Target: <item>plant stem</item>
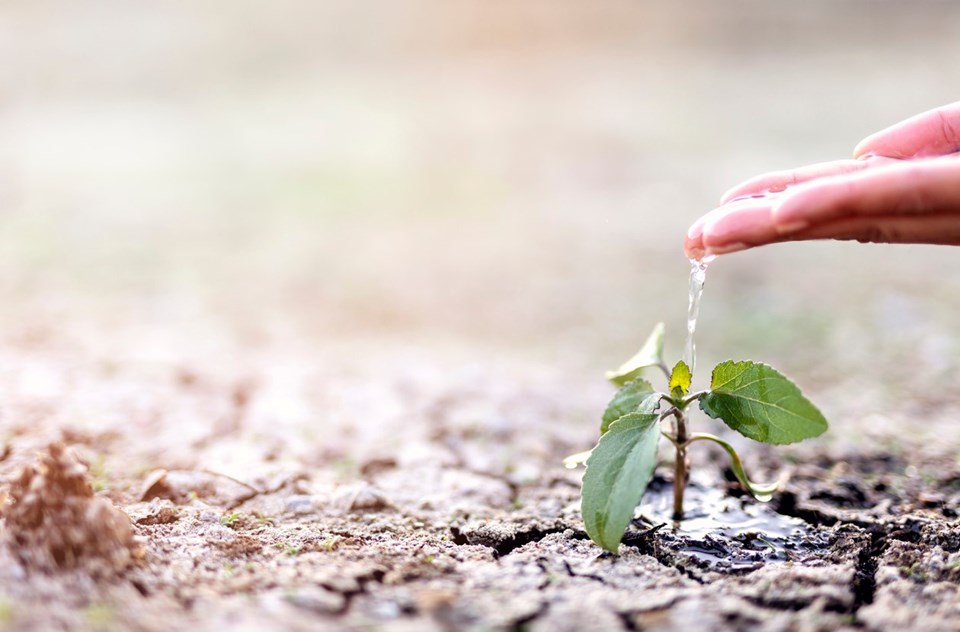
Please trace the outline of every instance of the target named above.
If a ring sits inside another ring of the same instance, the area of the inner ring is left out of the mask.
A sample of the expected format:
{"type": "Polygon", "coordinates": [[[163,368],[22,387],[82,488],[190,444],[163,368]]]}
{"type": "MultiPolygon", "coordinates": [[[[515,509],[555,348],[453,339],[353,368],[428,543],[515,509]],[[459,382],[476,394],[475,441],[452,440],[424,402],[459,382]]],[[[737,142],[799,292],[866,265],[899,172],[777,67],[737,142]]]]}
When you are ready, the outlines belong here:
{"type": "Polygon", "coordinates": [[[678,408],[685,410],[692,402],[697,400],[701,398],[706,395],[710,391],[704,390],[693,393],[686,398],[676,404],[678,408]]]}
{"type": "Polygon", "coordinates": [[[683,520],[683,502],[686,482],[687,468],[687,458],[686,451],[688,438],[686,424],[686,419],[683,411],[679,410],[675,413],[676,427],[676,451],[674,485],[674,499],[673,520],[683,520]]]}

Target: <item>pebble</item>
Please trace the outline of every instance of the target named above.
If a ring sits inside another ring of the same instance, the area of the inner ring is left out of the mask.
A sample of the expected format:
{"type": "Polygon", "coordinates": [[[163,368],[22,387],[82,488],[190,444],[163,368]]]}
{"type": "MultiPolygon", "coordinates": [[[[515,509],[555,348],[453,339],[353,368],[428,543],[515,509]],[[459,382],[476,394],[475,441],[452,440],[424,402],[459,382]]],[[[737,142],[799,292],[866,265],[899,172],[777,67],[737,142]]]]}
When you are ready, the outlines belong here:
{"type": "Polygon", "coordinates": [[[331,614],[340,612],[345,608],[346,602],[345,597],[341,594],[317,587],[306,587],[298,589],[293,593],[287,596],[287,601],[296,607],[322,614],[331,614]]]}
{"type": "Polygon", "coordinates": [[[315,508],[316,503],[314,497],[311,495],[290,495],[285,502],[285,508],[288,513],[301,514],[311,513],[315,508]]]}

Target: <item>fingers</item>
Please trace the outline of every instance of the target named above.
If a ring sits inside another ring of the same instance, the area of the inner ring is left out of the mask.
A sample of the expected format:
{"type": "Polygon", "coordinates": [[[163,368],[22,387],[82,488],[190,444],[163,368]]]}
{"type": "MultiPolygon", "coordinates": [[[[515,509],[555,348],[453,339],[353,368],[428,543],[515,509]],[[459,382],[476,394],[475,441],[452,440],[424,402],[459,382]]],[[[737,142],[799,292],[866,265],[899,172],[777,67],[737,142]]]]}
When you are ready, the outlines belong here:
{"type": "Polygon", "coordinates": [[[756,237],[756,241],[750,243],[732,242],[711,248],[705,248],[695,257],[688,252],[689,258],[700,258],[708,254],[726,254],[772,243],[792,241],[826,240],[849,240],[864,243],[913,244],[932,244],[960,246],[960,217],[954,213],[931,215],[918,215],[845,218],[789,234],[782,234],[772,230],[756,237]]]}
{"type": "Polygon", "coordinates": [[[944,214],[846,218],[820,226],[816,226],[785,237],[785,240],[816,240],[820,239],[853,240],[864,243],[881,243],[902,244],[915,243],[949,245],[960,245],[960,217],[952,212],[944,214]]]}
{"type": "Polygon", "coordinates": [[[705,216],[699,219],[691,226],[686,235],[684,241],[684,252],[688,259],[697,260],[702,259],[705,254],[705,249],[702,242],[702,230],[705,219],[705,216]]]}
{"type": "Polygon", "coordinates": [[[819,178],[850,173],[864,169],[874,165],[876,161],[850,159],[820,163],[806,166],[796,169],[772,172],[755,177],[740,184],[727,191],[721,198],[720,203],[724,204],[742,198],[753,196],[759,196],[782,191],[791,186],[819,178]]]}
{"type": "Polygon", "coordinates": [[[737,201],[722,206],[705,215],[692,226],[686,237],[684,248],[688,258],[699,259],[708,254],[724,254],[777,240],[779,235],[771,220],[772,198],[758,198],[737,201]]]}
{"type": "Polygon", "coordinates": [[[770,199],[747,200],[737,205],[732,209],[725,209],[712,215],[705,224],[702,239],[706,254],[724,254],[744,249],[753,245],[770,243],[777,240],[779,235],[772,221],[772,207],[770,199]]]}
{"type": "Polygon", "coordinates": [[[827,178],[802,185],[779,197],[773,205],[771,220],[780,233],[798,232],[809,226],[824,225],[845,218],[860,216],[899,216],[917,214],[955,213],[960,217],[960,161],[949,159],[932,159],[895,163],[843,176],[827,178]]]}
{"type": "Polygon", "coordinates": [[[937,156],[960,151],[960,101],[912,117],[874,134],[861,141],[854,150],[854,158],[860,158],[871,155],[876,155],[902,159],[907,158],[937,156]]]}
{"type": "Polygon", "coordinates": [[[960,160],[945,158],[909,161],[891,161],[876,167],[811,180],[787,189],[781,193],[729,202],[708,213],[691,227],[683,246],[689,258],[700,258],[706,254],[722,254],[782,241],[812,239],[854,239],[862,241],[898,243],[960,243],[960,160]]]}

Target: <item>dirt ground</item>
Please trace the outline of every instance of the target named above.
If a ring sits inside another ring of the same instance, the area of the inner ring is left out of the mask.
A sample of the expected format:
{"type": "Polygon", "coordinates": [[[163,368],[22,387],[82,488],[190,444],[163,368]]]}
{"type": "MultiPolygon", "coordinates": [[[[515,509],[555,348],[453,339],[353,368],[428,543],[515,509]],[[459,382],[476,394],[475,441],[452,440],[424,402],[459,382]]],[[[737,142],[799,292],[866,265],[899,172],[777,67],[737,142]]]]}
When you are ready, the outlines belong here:
{"type": "MultiPolygon", "coordinates": [[[[732,437],[755,479],[788,481],[769,505],[756,505],[732,486],[722,453],[696,446],[690,511],[711,507],[735,526],[676,531],[656,519],[671,470],[663,466],[615,558],[587,540],[579,514],[579,471],[562,468],[561,458],[592,446],[610,389],[602,374],[632,353],[656,321],[667,321],[669,357],[681,349],[688,266],[679,251],[682,231],[730,185],[757,172],[846,156],[861,136],[918,111],[956,100],[954,70],[960,62],[960,8],[945,2],[714,3],[487,1],[276,3],[174,2],[158,7],[65,2],[12,2],[0,8],[0,75],[0,498],[0,629],[726,630],[954,630],[960,620],[960,355],[958,253],[943,248],[805,244],[721,257],[709,270],[698,338],[698,386],[715,360],[765,360],[796,380],[832,423],[827,434],[809,444],[772,449],[732,437]]],[[[726,430],[699,416],[697,429],[726,430]]]]}

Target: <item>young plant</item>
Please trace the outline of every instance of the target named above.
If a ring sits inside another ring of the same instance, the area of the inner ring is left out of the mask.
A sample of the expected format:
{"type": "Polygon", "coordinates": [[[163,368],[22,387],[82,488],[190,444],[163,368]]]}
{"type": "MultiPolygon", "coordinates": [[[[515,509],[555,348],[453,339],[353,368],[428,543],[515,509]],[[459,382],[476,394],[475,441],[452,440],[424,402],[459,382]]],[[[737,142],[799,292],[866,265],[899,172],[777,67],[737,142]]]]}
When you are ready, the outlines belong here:
{"type": "Polygon", "coordinates": [[[608,372],[607,378],[619,388],[603,414],[599,442],[593,450],[568,457],[565,462],[570,468],[585,461],[587,468],[583,478],[581,509],[586,530],[591,539],[606,550],[616,553],[623,535],[654,472],[660,438],[666,438],[675,448],[673,491],[673,519],[681,521],[688,466],[687,449],[696,441],[711,441],[721,446],[731,458],[733,472],[743,488],[757,500],[768,501],[779,485],[757,485],[748,479],[739,456],[731,444],[712,434],[689,432],[687,425],[688,408],[695,400],[709,417],[721,420],[734,430],[753,440],[776,445],[793,443],[822,434],[829,426],[820,411],[804,397],[796,385],[773,368],[761,363],[726,361],[716,366],[712,373],[710,390],[690,393],[692,375],[689,367],[681,360],[670,370],[663,360],[663,323],[657,325],[639,352],[615,371],[608,372]],[[667,392],[660,392],[640,376],[650,368],[662,370],[669,382],[667,392]],[[668,430],[661,429],[661,423],[669,419],[671,423],[668,430]]]}

